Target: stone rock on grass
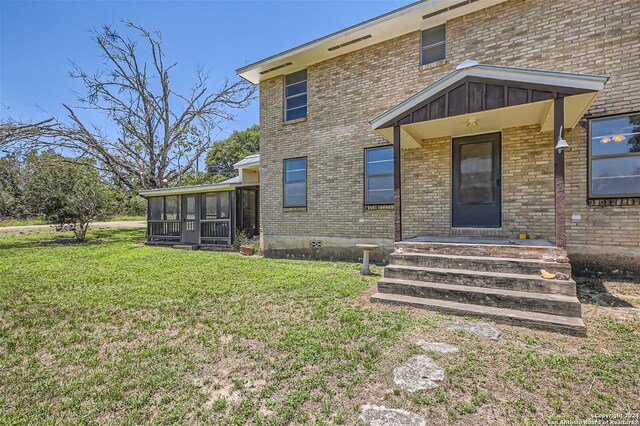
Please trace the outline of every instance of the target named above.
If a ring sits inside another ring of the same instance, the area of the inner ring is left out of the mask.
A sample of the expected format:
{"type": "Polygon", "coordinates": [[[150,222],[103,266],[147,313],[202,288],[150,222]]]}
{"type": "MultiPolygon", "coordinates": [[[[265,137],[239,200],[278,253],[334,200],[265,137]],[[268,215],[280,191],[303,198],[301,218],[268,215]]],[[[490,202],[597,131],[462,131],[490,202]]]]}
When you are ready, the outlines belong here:
{"type": "Polygon", "coordinates": [[[427,342],[423,340],[417,342],[418,346],[425,350],[443,353],[452,353],[457,352],[460,350],[455,346],[444,343],[432,342],[427,342]]]}
{"type": "Polygon", "coordinates": [[[412,393],[419,390],[432,389],[438,386],[434,381],[439,381],[444,379],[444,369],[438,365],[429,357],[423,355],[419,355],[412,358],[404,365],[394,369],[394,382],[404,390],[412,393]]]}
{"type": "Polygon", "coordinates": [[[424,419],[412,413],[403,410],[395,409],[390,409],[383,406],[367,405],[362,406],[362,418],[366,426],[425,426],[426,424],[424,419]]]}
{"type": "Polygon", "coordinates": [[[461,322],[456,322],[449,324],[447,328],[459,330],[464,330],[477,335],[484,338],[493,340],[497,340],[500,335],[500,332],[487,323],[461,322]]]}

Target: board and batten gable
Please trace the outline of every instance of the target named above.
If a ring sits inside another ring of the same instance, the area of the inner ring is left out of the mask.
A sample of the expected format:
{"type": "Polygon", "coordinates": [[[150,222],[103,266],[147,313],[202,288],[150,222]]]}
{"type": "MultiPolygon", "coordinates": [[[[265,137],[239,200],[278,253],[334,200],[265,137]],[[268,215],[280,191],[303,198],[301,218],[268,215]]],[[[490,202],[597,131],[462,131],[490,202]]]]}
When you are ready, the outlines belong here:
{"type": "MultiPolygon", "coordinates": [[[[448,74],[466,59],[492,65],[605,76],[611,77],[586,114],[586,118],[640,111],[640,8],[637,1],[597,2],[512,0],[447,21],[447,60],[420,66],[420,31],[413,32],[307,67],[308,117],[290,124],[283,121],[284,78],[280,76],[260,82],[261,172],[262,195],[261,210],[265,254],[332,258],[356,258],[362,254],[354,246],[356,242],[370,242],[382,245],[372,256],[380,260],[393,249],[393,208],[386,206],[369,207],[364,204],[364,148],[389,144],[371,129],[370,120],[448,74]],[[282,169],[283,159],[307,156],[307,209],[287,209],[283,207],[282,169]],[[311,248],[310,241],[322,241],[322,248],[311,248]]],[[[640,273],[640,204],[635,200],[616,200],[606,203],[588,201],[587,119],[564,135],[571,148],[566,154],[566,246],[577,267],[596,268],[611,265],[640,273]]],[[[494,234],[508,237],[524,229],[553,241],[553,135],[534,126],[503,129],[503,226],[494,234]]],[[[419,149],[402,151],[403,237],[420,234],[449,235],[458,231],[451,229],[451,139],[423,140],[419,149]]]]}

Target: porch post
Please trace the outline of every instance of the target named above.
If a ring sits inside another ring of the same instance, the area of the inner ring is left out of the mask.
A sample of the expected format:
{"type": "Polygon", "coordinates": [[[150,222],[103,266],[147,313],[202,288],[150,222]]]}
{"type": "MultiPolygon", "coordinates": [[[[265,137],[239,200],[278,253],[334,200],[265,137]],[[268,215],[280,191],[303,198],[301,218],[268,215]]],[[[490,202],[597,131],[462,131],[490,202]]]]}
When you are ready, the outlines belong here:
{"type": "Polygon", "coordinates": [[[400,132],[400,125],[393,126],[393,142],[394,164],[394,232],[395,242],[398,242],[402,240],[401,195],[401,155],[400,132]]]}
{"type": "MultiPolygon", "coordinates": [[[[555,242],[557,247],[566,247],[565,222],[565,184],[564,179],[565,172],[564,161],[564,150],[560,152],[554,148],[554,182],[555,204],[555,242]]],[[[560,137],[560,128],[564,122],[564,98],[559,97],[554,99],[554,135],[553,146],[555,146],[560,137]]]]}

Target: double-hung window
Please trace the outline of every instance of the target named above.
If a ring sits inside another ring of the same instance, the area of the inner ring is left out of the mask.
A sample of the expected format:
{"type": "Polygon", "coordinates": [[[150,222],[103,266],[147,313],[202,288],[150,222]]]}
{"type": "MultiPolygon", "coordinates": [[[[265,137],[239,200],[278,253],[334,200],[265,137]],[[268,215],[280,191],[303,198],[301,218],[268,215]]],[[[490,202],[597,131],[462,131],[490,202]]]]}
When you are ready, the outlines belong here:
{"type": "Polygon", "coordinates": [[[590,181],[589,197],[595,198],[640,197],[640,113],[609,117],[590,120],[590,139],[589,143],[590,165],[589,169],[590,181]]]}
{"type": "Polygon", "coordinates": [[[307,71],[306,69],[285,76],[285,84],[284,121],[290,121],[307,117],[307,71]]]}
{"type": "Polygon", "coordinates": [[[424,65],[446,59],[446,23],[438,26],[431,28],[422,31],[421,38],[421,64],[424,65]]]}
{"type": "Polygon", "coordinates": [[[365,150],[365,204],[391,204],[394,200],[394,167],[393,146],[384,146],[386,147],[370,148],[365,150]]]}
{"type": "Polygon", "coordinates": [[[306,207],[307,191],[307,161],[305,156],[301,158],[288,159],[284,160],[284,207],[306,207]]]}

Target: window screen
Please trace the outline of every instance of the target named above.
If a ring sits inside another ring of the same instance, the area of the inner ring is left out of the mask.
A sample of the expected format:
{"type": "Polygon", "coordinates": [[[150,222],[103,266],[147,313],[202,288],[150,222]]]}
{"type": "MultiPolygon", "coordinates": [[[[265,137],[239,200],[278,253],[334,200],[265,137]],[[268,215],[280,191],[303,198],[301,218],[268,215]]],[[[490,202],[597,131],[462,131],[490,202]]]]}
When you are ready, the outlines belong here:
{"type": "Polygon", "coordinates": [[[446,24],[443,24],[436,27],[430,28],[422,31],[421,42],[421,64],[423,65],[446,59],[446,24]]]}
{"type": "Polygon", "coordinates": [[[285,76],[285,121],[289,121],[307,117],[307,70],[302,70],[285,76]]]}
{"type": "Polygon", "coordinates": [[[306,206],[306,158],[297,158],[295,159],[287,159],[284,163],[284,207],[302,207],[306,206]]]}
{"type": "Polygon", "coordinates": [[[386,204],[393,203],[394,199],[394,169],[393,146],[377,148],[370,148],[365,151],[365,203],[370,204],[386,204]]]}

